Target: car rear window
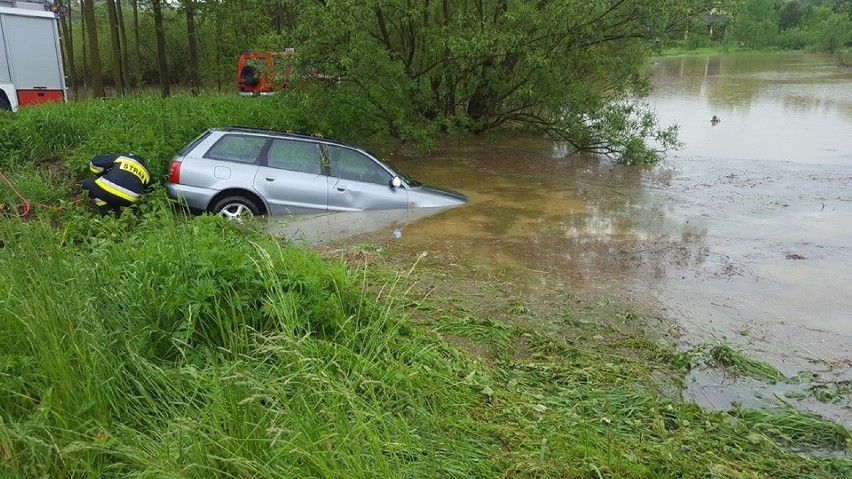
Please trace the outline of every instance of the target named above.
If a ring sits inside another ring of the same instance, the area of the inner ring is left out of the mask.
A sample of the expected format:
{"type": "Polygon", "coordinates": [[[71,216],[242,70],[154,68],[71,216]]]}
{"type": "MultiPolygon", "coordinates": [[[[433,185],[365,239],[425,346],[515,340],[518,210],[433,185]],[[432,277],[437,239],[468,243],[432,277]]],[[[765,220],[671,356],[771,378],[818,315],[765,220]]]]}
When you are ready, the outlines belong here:
{"type": "Polygon", "coordinates": [[[212,133],[210,131],[206,131],[200,135],[194,140],[180,151],[177,156],[181,157],[185,157],[199,145],[203,141],[212,133]]]}
{"type": "Polygon", "coordinates": [[[233,134],[224,136],[220,139],[209,149],[205,155],[206,158],[243,163],[254,163],[267,140],[266,138],[254,136],[233,134]]]}

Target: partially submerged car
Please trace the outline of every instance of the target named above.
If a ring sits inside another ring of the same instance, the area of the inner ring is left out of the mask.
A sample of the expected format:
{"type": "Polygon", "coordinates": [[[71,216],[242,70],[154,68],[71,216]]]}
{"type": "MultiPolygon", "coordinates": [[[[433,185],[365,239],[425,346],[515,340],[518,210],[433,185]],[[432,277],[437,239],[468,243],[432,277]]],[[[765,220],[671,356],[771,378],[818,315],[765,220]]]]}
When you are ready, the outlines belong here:
{"type": "Polygon", "coordinates": [[[183,202],[193,210],[213,212],[234,219],[249,216],[375,210],[387,210],[426,207],[436,208],[458,206],[467,202],[467,198],[459,192],[424,185],[394,170],[388,165],[362,149],[339,141],[312,136],[268,130],[231,127],[218,129],[209,129],[188,145],[172,160],[166,189],[169,196],[183,202]]]}

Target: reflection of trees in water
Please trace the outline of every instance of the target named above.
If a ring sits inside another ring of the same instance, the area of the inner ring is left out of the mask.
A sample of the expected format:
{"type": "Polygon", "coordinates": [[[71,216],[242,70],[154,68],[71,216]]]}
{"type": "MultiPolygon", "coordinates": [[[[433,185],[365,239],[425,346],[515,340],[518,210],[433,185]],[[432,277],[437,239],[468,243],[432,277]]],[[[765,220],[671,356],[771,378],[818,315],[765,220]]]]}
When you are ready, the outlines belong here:
{"type": "MultiPolygon", "coordinates": [[[[526,139],[472,140],[462,147],[440,151],[441,176],[455,179],[450,186],[470,193],[472,204],[448,212],[459,231],[442,233],[465,236],[466,247],[472,254],[511,259],[532,269],[554,273],[569,279],[642,281],[664,275],[669,265],[693,266],[703,261],[705,232],[684,227],[669,219],[666,204],[655,200],[648,190],[648,184],[665,184],[671,172],[663,167],[643,168],[624,166],[588,155],[571,154],[571,149],[542,138],[526,139]]],[[[427,172],[431,159],[417,165],[418,176],[432,177],[434,172],[427,172]]]]}
{"type": "Polygon", "coordinates": [[[839,108],[845,114],[852,114],[852,104],[841,101],[848,96],[849,75],[840,74],[835,62],[830,56],[813,54],[738,54],[728,55],[673,57],[656,59],[652,69],[658,91],[664,92],[669,84],[677,88],[677,95],[692,95],[705,98],[713,108],[749,108],[756,98],[768,94],[779,98],[785,109],[789,108],[792,112],[839,108]]]}
{"type": "Polygon", "coordinates": [[[653,192],[658,188],[665,188],[671,180],[672,171],[663,165],[647,168],[624,166],[589,155],[575,154],[565,145],[537,138],[474,138],[449,145],[430,155],[397,157],[393,164],[426,182],[457,189],[469,195],[471,203],[407,227],[403,237],[410,241],[419,237],[450,252],[509,266],[519,265],[530,270],[545,272],[554,280],[579,287],[601,287],[662,281],[677,270],[694,268],[706,259],[706,231],[682,224],[669,213],[671,206],[653,192]]]}
{"type": "Polygon", "coordinates": [[[707,254],[704,242],[706,230],[675,225],[664,215],[662,205],[654,206],[644,202],[625,201],[622,208],[616,208],[610,205],[603,209],[592,207],[587,215],[577,215],[565,218],[562,223],[563,240],[561,246],[565,254],[566,268],[584,277],[603,274],[607,276],[618,275],[638,281],[664,277],[669,267],[674,266],[678,268],[695,267],[702,263],[707,254]]]}

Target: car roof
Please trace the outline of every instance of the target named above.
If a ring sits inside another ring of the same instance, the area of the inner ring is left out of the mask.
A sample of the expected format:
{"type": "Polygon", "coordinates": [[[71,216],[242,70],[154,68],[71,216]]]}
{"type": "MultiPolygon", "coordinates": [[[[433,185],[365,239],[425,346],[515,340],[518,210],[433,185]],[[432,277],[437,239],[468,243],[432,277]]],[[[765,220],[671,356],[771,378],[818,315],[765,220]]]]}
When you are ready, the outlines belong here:
{"type": "Polygon", "coordinates": [[[267,129],[236,126],[229,126],[231,127],[213,128],[208,131],[234,132],[239,133],[245,133],[285,138],[291,138],[317,141],[321,141],[326,143],[360,150],[360,148],[335,139],[327,138],[321,136],[296,133],[267,129]]]}

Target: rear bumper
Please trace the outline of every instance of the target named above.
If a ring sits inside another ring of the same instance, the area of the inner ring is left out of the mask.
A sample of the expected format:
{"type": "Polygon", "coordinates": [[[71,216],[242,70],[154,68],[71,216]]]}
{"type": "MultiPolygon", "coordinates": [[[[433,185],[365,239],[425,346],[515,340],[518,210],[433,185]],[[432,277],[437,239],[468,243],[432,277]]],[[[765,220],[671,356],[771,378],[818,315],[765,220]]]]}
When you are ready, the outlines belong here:
{"type": "Polygon", "coordinates": [[[207,210],[212,198],[219,192],[216,190],[201,188],[178,184],[166,183],[165,186],[167,194],[169,197],[187,205],[189,208],[202,211],[207,210]]]}

